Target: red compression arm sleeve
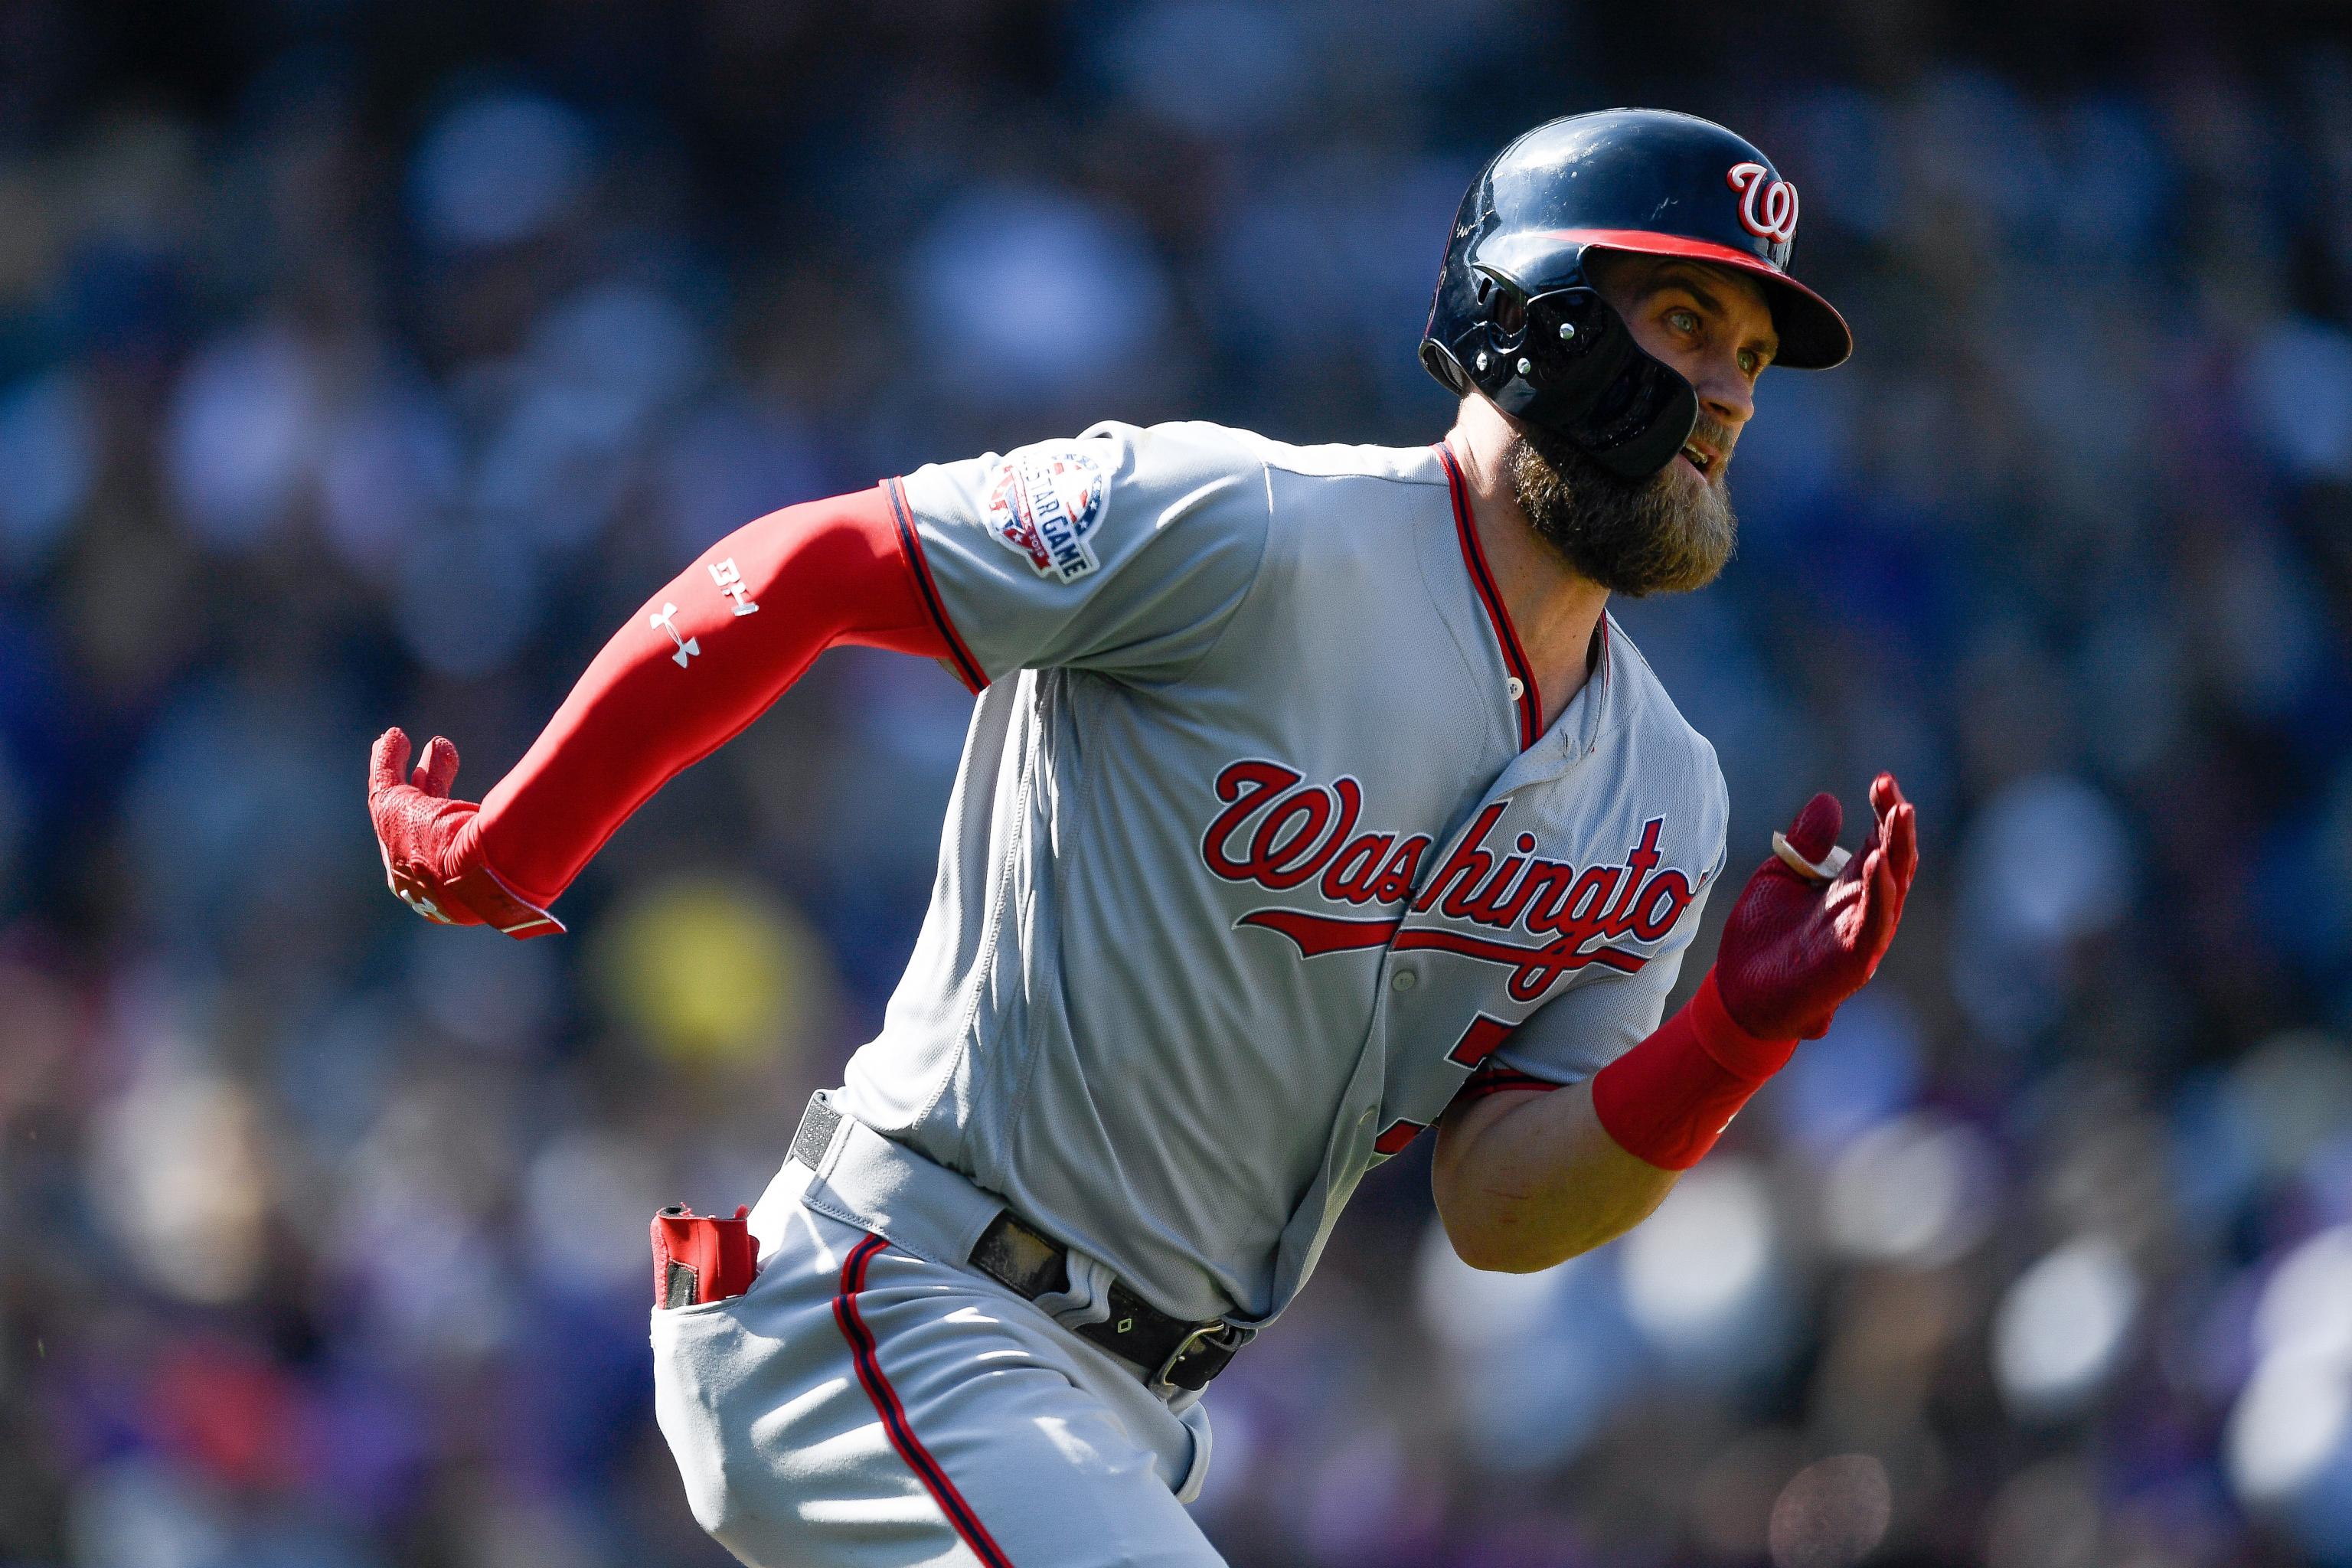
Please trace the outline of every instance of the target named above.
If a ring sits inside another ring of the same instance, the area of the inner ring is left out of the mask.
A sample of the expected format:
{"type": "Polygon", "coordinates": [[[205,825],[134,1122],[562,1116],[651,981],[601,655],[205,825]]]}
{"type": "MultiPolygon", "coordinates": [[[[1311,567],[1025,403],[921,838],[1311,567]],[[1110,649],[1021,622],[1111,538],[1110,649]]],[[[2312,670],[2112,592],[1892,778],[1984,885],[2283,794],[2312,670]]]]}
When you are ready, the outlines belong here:
{"type": "Polygon", "coordinates": [[[976,689],[979,678],[934,602],[910,528],[900,523],[897,497],[887,487],[780,510],[730,534],[656,595],[604,647],[523,759],[492,789],[457,843],[460,861],[481,860],[511,889],[542,908],[555,900],[624,820],[668,780],[733,737],[769,707],[827,647],[846,642],[952,660],[976,689]]]}
{"type": "Polygon", "coordinates": [[[1725,1009],[1712,968],[1691,1002],[1664,1021],[1658,1029],[1592,1078],[1593,1110],[1605,1131],[1627,1152],[1661,1169],[1680,1171],[1696,1164],[1711,1148],[1738,1110],[1793,1056],[1796,1040],[1769,1040],[1746,1033],[1725,1009]]]}

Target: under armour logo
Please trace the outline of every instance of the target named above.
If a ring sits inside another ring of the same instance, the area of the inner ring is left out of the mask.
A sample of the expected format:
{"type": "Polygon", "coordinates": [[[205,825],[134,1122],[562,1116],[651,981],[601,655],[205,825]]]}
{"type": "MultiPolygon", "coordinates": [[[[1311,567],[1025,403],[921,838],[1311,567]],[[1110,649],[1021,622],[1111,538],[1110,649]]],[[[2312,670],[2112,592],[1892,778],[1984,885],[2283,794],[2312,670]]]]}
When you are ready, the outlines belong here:
{"type": "Polygon", "coordinates": [[[698,639],[681,635],[673,619],[677,606],[666,601],[660,613],[649,616],[650,627],[667,632],[677,647],[672,658],[680,668],[687,668],[691,658],[701,653],[698,639]]]}
{"type": "Polygon", "coordinates": [[[748,600],[749,588],[734,561],[728,558],[708,565],[709,573],[722,593],[733,601],[733,614],[739,617],[759,612],[760,605],[748,600]]]}
{"type": "Polygon", "coordinates": [[[394,888],[397,896],[415,911],[425,918],[439,923],[452,923],[431,898],[415,894],[406,889],[394,888]]]}

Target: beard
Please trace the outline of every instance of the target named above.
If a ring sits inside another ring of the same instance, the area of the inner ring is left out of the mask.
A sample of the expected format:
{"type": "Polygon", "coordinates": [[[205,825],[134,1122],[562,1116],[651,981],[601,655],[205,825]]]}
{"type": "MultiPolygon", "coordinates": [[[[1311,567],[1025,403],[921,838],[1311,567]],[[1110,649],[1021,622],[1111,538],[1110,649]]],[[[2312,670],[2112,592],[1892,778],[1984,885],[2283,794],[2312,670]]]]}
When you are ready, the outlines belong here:
{"type": "MultiPolygon", "coordinates": [[[[1516,498],[1537,532],[1575,572],[1612,593],[1631,597],[1696,590],[1714,579],[1732,555],[1737,537],[1737,520],[1726,485],[1688,471],[1675,460],[1645,479],[1628,479],[1605,469],[1589,454],[1557,436],[1525,429],[1508,451],[1507,468],[1516,498]]],[[[1728,454],[1732,432],[1702,416],[1694,433],[1728,454]]]]}

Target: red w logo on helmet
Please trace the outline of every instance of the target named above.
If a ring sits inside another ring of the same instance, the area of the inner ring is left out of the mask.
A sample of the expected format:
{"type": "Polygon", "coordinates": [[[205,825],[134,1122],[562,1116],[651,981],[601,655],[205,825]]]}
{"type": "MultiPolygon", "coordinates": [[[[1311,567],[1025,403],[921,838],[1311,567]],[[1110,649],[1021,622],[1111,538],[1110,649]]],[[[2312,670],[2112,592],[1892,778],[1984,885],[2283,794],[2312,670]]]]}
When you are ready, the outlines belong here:
{"type": "Polygon", "coordinates": [[[1741,193],[1739,214],[1743,227],[1759,237],[1783,244],[1792,241],[1799,216],[1799,195],[1792,184],[1772,174],[1765,165],[1751,161],[1737,163],[1728,170],[1727,182],[1731,188],[1741,193]]]}

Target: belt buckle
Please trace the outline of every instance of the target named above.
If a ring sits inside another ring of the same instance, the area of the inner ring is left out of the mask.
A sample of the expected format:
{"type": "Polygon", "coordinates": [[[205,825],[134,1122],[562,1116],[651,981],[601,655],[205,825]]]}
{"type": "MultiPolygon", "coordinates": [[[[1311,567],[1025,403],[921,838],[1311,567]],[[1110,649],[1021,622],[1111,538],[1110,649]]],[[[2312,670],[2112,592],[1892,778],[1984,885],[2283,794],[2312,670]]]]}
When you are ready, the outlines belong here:
{"type": "MultiPolygon", "coordinates": [[[[1170,1376],[1179,1363],[1203,1343],[1226,1352],[1226,1362],[1255,1336],[1254,1329],[1220,1321],[1192,1329],[1179,1342],[1145,1384],[1148,1389],[1156,1394],[1171,1394],[1181,1388],[1170,1376]]],[[[1222,1362],[1214,1371],[1221,1372],[1225,1363],[1222,1362]]],[[[1205,1386],[1208,1378],[1198,1386],[1205,1386]]]]}

